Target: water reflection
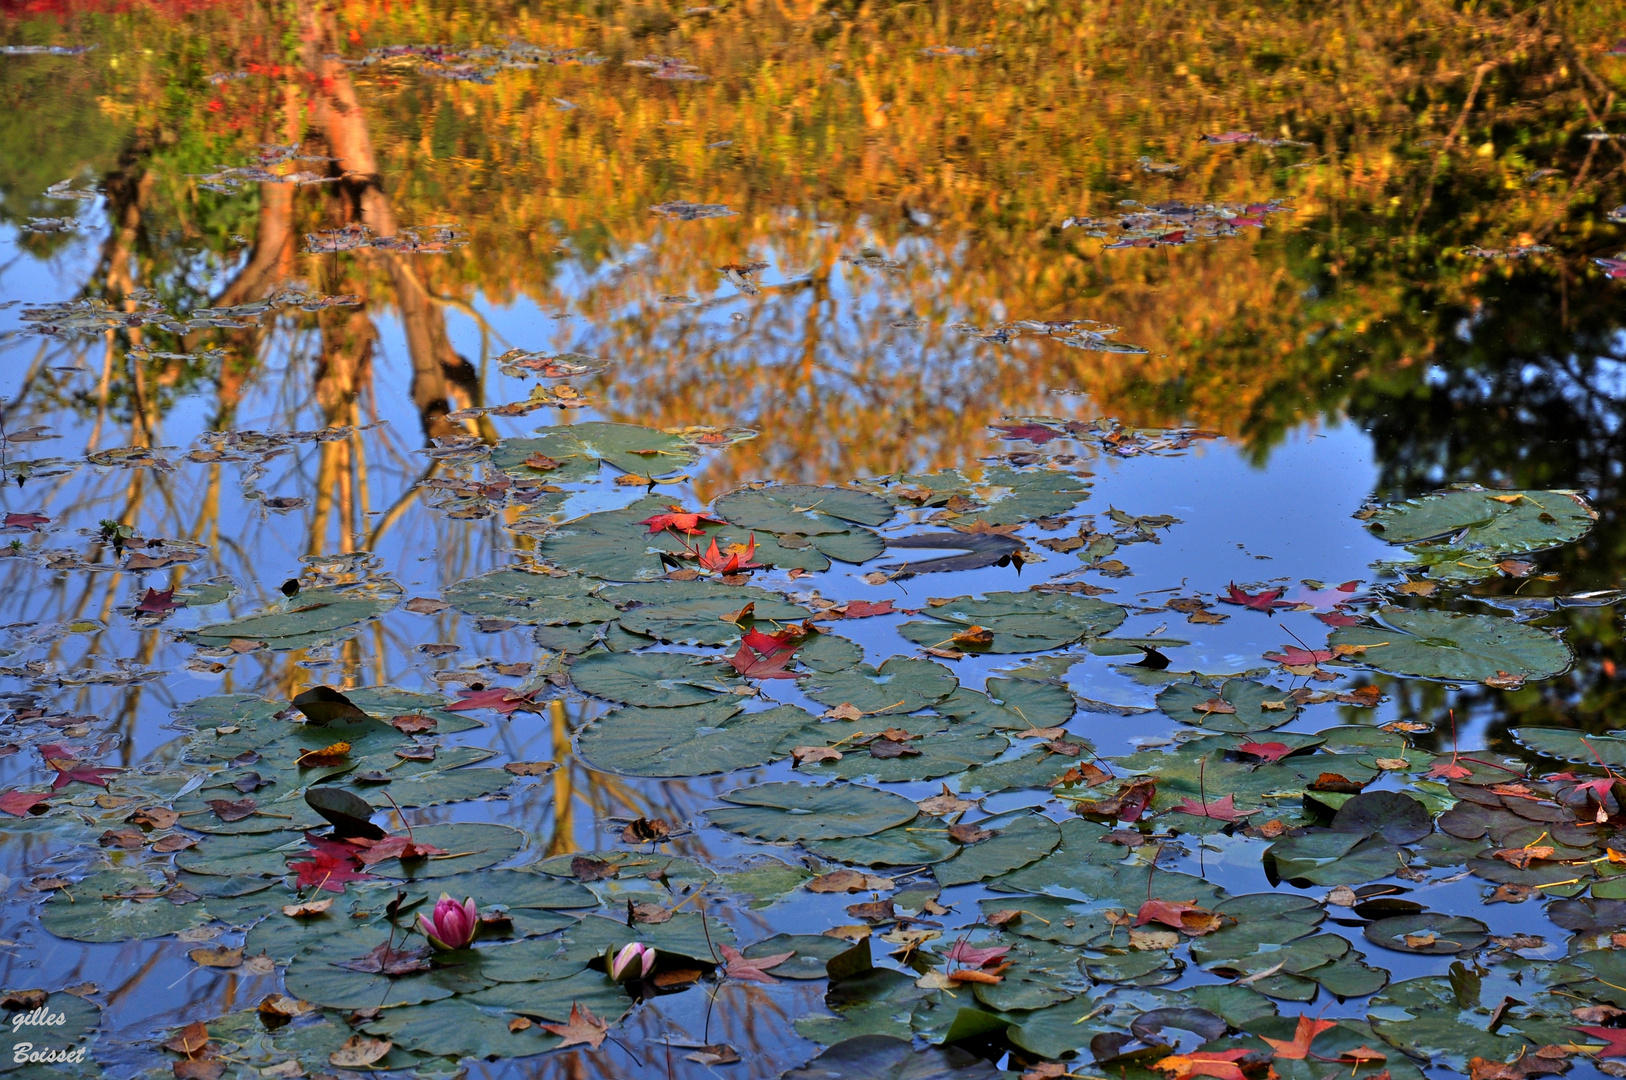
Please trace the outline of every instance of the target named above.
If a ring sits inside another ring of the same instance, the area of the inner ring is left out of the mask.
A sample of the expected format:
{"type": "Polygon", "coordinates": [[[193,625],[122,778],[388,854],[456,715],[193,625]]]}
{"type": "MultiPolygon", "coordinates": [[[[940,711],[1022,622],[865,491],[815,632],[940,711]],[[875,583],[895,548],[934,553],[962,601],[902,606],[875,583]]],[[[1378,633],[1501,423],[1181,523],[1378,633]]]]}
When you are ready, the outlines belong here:
{"type": "MultiPolygon", "coordinates": [[[[230,578],[232,612],[254,609],[329,556],[371,552],[415,596],[526,554],[534,541],[503,529],[520,508],[469,521],[430,506],[425,481],[468,477],[454,447],[577,417],[757,428],[757,439],[706,459],[673,500],[706,499],[748,478],[829,480],[977,462],[1024,445],[989,436],[1005,416],[1115,417],[1132,426],[1204,428],[1229,440],[1176,461],[1122,461],[1076,446],[1113,504],[1203,523],[1136,562],[1136,589],[1177,584],[1202,565],[1205,588],[1277,574],[1361,577],[1379,552],[1347,516],[1367,494],[1410,495],[1453,480],[1586,489],[1602,516],[1586,541],[1542,558],[1555,580],[1488,582],[1483,592],[1524,596],[1617,585],[1626,551],[1620,512],[1623,331],[1618,289],[1587,261],[1613,252],[1625,146],[1605,138],[1623,69],[1600,52],[1612,11],[1483,12],[1418,5],[1241,16],[1226,7],[940,3],[928,9],[754,2],[690,13],[644,5],[316,5],[3,5],[0,32],[9,43],[97,44],[82,56],[0,56],[0,299],[6,510],[49,513],[60,562],[7,561],[7,706],[102,715],[113,761],[134,767],[175,753],[167,713],[201,693],[246,690],[285,698],[316,682],[457,688],[537,657],[525,634],[481,633],[460,615],[392,616],[331,649],[202,657],[127,613],[142,591],[230,578]],[[589,407],[511,415],[482,411],[526,399],[536,383],[497,369],[507,348],[604,357],[604,374],[570,380],[589,407]],[[1038,333],[1003,341],[965,331],[1013,321],[1097,320],[1144,354],[1084,348],[1038,333]],[[101,522],[205,549],[204,557],[122,574],[101,522]],[[1182,206],[1226,206],[1232,218],[1269,199],[1293,211],[1176,240],[1182,206]],[[93,300],[113,315],[92,332],[41,333],[29,306],[93,300]],[[526,42],[548,50],[439,57],[369,49],[419,42],[526,42]],[[424,254],[401,242],[329,252],[334,235],[394,240],[449,223],[464,242],[424,254]],[[1123,217],[1154,204],[1169,218],[1156,246],[1122,248],[1123,217]],[[728,208],[719,217],[650,211],[675,201],[728,208]],[[242,431],[307,432],[309,437],[246,447],[242,431]],[[1464,252],[1537,246],[1551,250],[1511,260],[1464,252]],[[448,659],[414,651],[428,639],[464,645],[448,659]],[[126,447],[106,468],[68,464],[126,447]],[[1198,141],[1235,128],[1266,138],[1198,141]]],[[[478,734],[513,760],[562,763],[500,807],[548,855],[596,849],[613,817],[696,818],[716,784],[633,785],[574,762],[569,739],[584,717],[551,702],[544,714],[478,734]]],[[[1608,728],[1618,710],[1619,630],[1612,608],[1559,611],[1579,661],[1569,675],[1510,694],[1383,679],[1389,718],[1457,711],[1470,738],[1532,723],[1608,728]]],[[[130,1033],[198,1015],[193,1005],[262,989],[212,984],[156,1005],[144,993],[185,973],[177,952],[146,946],[77,949],[35,935],[25,963],[105,983],[130,1033]]],[[[804,1057],[775,1011],[812,1002],[729,985],[713,1018],[641,1013],[645,1048],[669,1034],[759,1048],[763,1074],[804,1057]]],[[[1223,670],[1280,643],[1274,625],[1239,624],[1198,643],[1191,665],[1223,670]]],[[[48,842],[7,833],[0,845],[13,881],[51,870],[48,842]]],[[[611,1050],[549,1061],[559,1075],[613,1075],[625,1063],[611,1050]]],[[[698,836],[684,850],[716,862],[745,851],[698,836]]],[[[1097,663],[1070,675],[1082,693],[1113,676],[1097,663]]]]}

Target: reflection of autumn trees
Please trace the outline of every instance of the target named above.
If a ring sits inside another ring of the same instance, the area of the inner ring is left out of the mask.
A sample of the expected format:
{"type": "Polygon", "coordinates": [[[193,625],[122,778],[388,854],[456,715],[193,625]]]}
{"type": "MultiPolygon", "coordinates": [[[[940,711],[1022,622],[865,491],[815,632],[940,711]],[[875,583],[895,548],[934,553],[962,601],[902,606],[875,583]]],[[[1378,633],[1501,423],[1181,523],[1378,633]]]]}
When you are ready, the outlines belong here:
{"type": "MultiPolygon", "coordinates": [[[[666,424],[751,418],[769,432],[740,466],[825,476],[952,460],[1001,408],[1056,412],[1048,387],[1088,391],[1097,407],[1144,425],[1186,420],[1268,445],[1289,425],[1342,402],[1350,376],[1418,387],[1441,326],[1419,326],[1398,355],[1361,361],[1370,327],[1471,298],[1484,270],[1453,251],[1542,235],[1568,253],[1619,175],[1616,145],[1583,140],[1613,77],[1591,44],[1605,39],[1602,12],[1469,14],[1423,3],[1375,13],[1302,9],[1265,19],[1221,3],[1128,9],[1103,3],[1034,12],[962,3],[906,10],[747,3],[705,17],[484,8],[462,13],[349,4],[325,27],[310,10],[279,30],[271,13],[116,16],[108,51],[121,57],[152,40],[179,54],[177,26],[202,32],[190,76],[148,60],[107,83],[108,110],[149,141],[166,126],[184,148],[162,158],[162,218],[214,219],[234,200],[183,188],[178,171],[244,161],[260,140],[326,146],[348,178],[340,190],[262,185],[256,209],[260,231],[286,211],[294,232],[355,219],[388,236],[398,225],[459,220],[472,234],[468,249],[431,260],[375,252],[342,256],[351,285],[400,318],[412,348],[412,399],[433,433],[461,370],[436,300],[531,298],[545,309],[572,308],[592,329],[523,346],[589,345],[621,363],[604,388],[612,416],[666,424]],[[1298,213],[1267,231],[1194,248],[1114,251],[1058,223],[1071,214],[1109,215],[1122,198],[1253,201],[1290,196],[1298,213]],[[509,37],[598,52],[606,63],[500,72],[490,85],[438,79],[403,62],[351,68],[322,57],[400,41],[499,42],[509,37]],[[1151,351],[1146,357],[979,344],[943,331],[945,321],[1100,318],[1151,351]],[[720,264],[767,257],[769,283],[806,270],[805,280],[705,313],[660,302],[662,295],[711,293],[720,264]],[[671,199],[728,203],[737,216],[700,222],[661,222],[647,207],[671,199]],[[706,82],[665,82],[623,62],[650,53],[682,57],[712,77],[706,82]],[[1206,147],[1197,134],[1247,129],[1312,145],[1206,147]],[[871,244],[903,264],[897,274],[865,270],[838,261],[871,244]],[[1139,170],[1141,155],[1185,165],[1174,179],[1139,170]],[[942,43],[982,49],[977,58],[925,54],[942,43]],[[900,334],[889,323],[904,313],[927,319],[925,329],[900,334]],[[252,77],[202,84],[208,68],[252,77]],[[1525,184],[1537,166],[1568,174],[1525,184]]],[[[300,256],[274,265],[310,274],[318,261],[300,256]]],[[[253,260],[274,258],[257,234],[253,260]]]]}

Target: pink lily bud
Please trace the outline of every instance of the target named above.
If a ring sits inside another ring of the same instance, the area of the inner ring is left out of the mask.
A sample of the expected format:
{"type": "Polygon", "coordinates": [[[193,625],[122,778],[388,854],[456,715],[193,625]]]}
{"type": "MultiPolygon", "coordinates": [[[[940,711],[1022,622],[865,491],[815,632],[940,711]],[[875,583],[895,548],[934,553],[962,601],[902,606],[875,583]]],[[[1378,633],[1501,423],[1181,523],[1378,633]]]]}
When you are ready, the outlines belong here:
{"type": "Polygon", "coordinates": [[[436,904],[432,914],[419,914],[420,929],[433,947],[442,950],[455,950],[468,947],[475,939],[479,930],[479,913],[472,898],[466,898],[461,904],[443,892],[436,904]]]}
{"type": "Polygon", "coordinates": [[[628,982],[647,978],[653,970],[656,962],[656,949],[641,943],[635,942],[627,945],[613,956],[607,956],[607,969],[611,978],[618,982],[628,982]]]}

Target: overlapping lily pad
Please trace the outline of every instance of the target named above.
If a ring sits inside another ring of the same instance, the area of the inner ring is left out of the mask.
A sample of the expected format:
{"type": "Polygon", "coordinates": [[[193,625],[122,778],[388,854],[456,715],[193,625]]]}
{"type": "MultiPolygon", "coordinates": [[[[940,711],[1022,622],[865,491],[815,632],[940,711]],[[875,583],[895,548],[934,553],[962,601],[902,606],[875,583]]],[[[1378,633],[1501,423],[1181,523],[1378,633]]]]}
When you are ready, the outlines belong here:
{"type": "Polygon", "coordinates": [[[936,622],[907,622],[897,629],[905,638],[925,646],[950,647],[1001,653],[1022,653],[1051,649],[1108,634],[1122,623],[1126,612],[1120,607],[1092,597],[1080,597],[1065,593],[1009,592],[987,594],[980,600],[962,596],[926,609],[936,622]],[[964,640],[963,630],[976,626],[992,632],[992,641],[984,646],[964,640]]]}
{"type": "Polygon", "coordinates": [[[1335,629],[1328,644],[1359,648],[1358,662],[1387,673],[1422,678],[1469,681],[1547,679],[1566,671],[1574,659],[1566,643],[1542,629],[1491,616],[1386,607],[1375,613],[1381,623],[1335,629]]]}

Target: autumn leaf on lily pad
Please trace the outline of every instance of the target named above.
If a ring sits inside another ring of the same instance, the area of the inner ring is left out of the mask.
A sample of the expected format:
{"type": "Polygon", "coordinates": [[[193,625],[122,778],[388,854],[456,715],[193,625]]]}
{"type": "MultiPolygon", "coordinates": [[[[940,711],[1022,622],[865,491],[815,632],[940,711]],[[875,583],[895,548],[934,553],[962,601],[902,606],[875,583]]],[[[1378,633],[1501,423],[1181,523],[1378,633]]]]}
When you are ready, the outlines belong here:
{"type": "Polygon", "coordinates": [[[1219,929],[1223,921],[1222,916],[1189,902],[1169,901],[1155,899],[1146,901],[1139,909],[1133,925],[1141,926],[1154,922],[1169,926],[1189,936],[1202,936],[1219,929]]]}
{"type": "Polygon", "coordinates": [[[778,984],[779,980],[767,974],[768,970],[778,966],[795,955],[795,951],[754,958],[748,958],[727,944],[719,945],[725,961],[725,976],[737,979],[768,984],[778,984]]]}
{"type": "Polygon", "coordinates": [[[1152,1068],[1171,1074],[1173,1080],[1187,1080],[1192,1077],[1212,1077],[1218,1080],[1246,1080],[1238,1063],[1252,1052],[1245,1048],[1225,1051],[1194,1052],[1189,1054],[1167,1056],[1153,1063],[1152,1068]]]}
{"type": "Polygon", "coordinates": [[[1337,1026],[1336,1021],[1315,1019],[1300,1014],[1293,1040],[1280,1040],[1259,1036],[1274,1048],[1276,1059],[1295,1060],[1304,1060],[1309,1056],[1311,1044],[1316,1035],[1337,1026]]]}
{"type": "Polygon", "coordinates": [[[704,530],[701,526],[705,524],[727,524],[724,520],[701,511],[691,512],[684,511],[680,506],[669,506],[667,511],[642,520],[638,523],[648,526],[651,534],[661,533],[668,530],[686,535],[703,535],[704,530]]]}
{"type": "Polygon", "coordinates": [[[949,960],[974,967],[985,967],[999,962],[1010,950],[1011,946],[980,947],[971,945],[962,939],[956,942],[946,955],[949,960]]]}
{"type": "Polygon", "coordinates": [[[1600,1057],[1626,1057],[1626,1029],[1595,1026],[1583,1026],[1570,1029],[1583,1033],[1593,1039],[1607,1044],[1596,1053],[1600,1057]]]}
{"type": "Polygon", "coordinates": [[[698,556],[701,567],[707,570],[726,575],[765,567],[753,561],[756,548],[753,532],[747,546],[732,545],[727,553],[721,552],[714,537],[711,542],[709,548],[698,556]]]}
{"type": "Polygon", "coordinates": [[[1235,750],[1239,753],[1245,754],[1262,759],[1265,763],[1273,763],[1292,753],[1292,748],[1286,744],[1274,741],[1263,743],[1252,741],[1236,745],[1235,750]]]}
{"type": "Polygon", "coordinates": [[[174,589],[160,591],[149,587],[144,596],[134,607],[135,613],[148,614],[164,614],[184,606],[173,601],[174,589]]]}
{"type": "Polygon", "coordinates": [[[433,845],[416,843],[408,836],[388,836],[381,840],[371,841],[358,837],[352,841],[361,847],[356,856],[363,865],[370,867],[392,858],[403,860],[426,858],[430,856],[449,854],[445,850],[433,845]]]}
{"type": "Polygon", "coordinates": [[[1219,799],[1206,802],[1185,798],[1172,810],[1193,816],[1225,821],[1235,821],[1262,812],[1258,810],[1238,811],[1234,806],[1234,795],[1228,794],[1219,799]]]}
{"type": "Polygon", "coordinates": [[[89,766],[73,757],[74,750],[60,744],[48,744],[37,747],[46,765],[57,773],[50,788],[55,791],[74,781],[82,782],[100,787],[107,787],[104,777],[116,774],[122,770],[116,768],[89,766]]]}
{"type": "Polygon", "coordinates": [[[600,1019],[585,1006],[573,1002],[567,1023],[562,1024],[544,1023],[539,1025],[543,1030],[562,1037],[560,1048],[573,1045],[586,1045],[594,1049],[599,1048],[607,1036],[608,1024],[600,1019]]]}
{"type": "Polygon", "coordinates": [[[1303,667],[1313,667],[1333,659],[1335,654],[1330,650],[1311,650],[1296,646],[1284,645],[1281,653],[1264,653],[1264,658],[1284,665],[1290,668],[1303,667]]]}
{"type": "Polygon", "coordinates": [[[0,811],[18,817],[26,816],[38,807],[47,804],[49,797],[48,793],[37,793],[18,790],[9,790],[0,794],[0,811]]]}
{"type": "Polygon", "coordinates": [[[539,708],[530,693],[519,693],[511,688],[491,688],[471,691],[463,691],[457,701],[443,707],[449,711],[467,711],[475,709],[491,708],[504,716],[519,711],[539,712],[539,708]]]}

